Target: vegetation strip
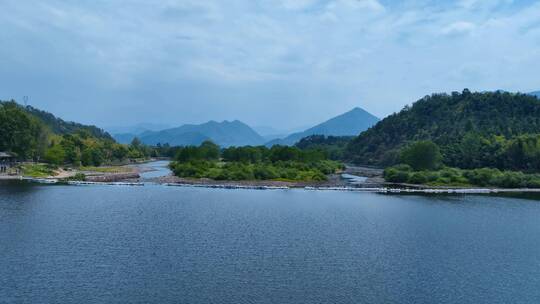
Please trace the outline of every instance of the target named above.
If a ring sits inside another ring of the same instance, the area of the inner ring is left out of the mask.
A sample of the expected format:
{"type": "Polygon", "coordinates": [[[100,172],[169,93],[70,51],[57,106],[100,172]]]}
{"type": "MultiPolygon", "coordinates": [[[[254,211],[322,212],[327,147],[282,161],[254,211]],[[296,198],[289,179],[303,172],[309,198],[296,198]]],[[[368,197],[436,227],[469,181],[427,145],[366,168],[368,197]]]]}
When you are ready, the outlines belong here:
{"type": "Polygon", "coordinates": [[[221,149],[211,142],[207,141],[197,147],[190,146],[179,149],[175,161],[169,166],[176,176],[187,178],[206,178],[214,180],[244,181],[249,180],[263,180],[292,182],[309,181],[325,181],[327,174],[335,173],[345,168],[340,162],[328,160],[326,154],[319,150],[302,150],[296,147],[278,146],[267,148],[263,146],[253,147],[249,146],[241,147],[232,147],[221,149]]]}

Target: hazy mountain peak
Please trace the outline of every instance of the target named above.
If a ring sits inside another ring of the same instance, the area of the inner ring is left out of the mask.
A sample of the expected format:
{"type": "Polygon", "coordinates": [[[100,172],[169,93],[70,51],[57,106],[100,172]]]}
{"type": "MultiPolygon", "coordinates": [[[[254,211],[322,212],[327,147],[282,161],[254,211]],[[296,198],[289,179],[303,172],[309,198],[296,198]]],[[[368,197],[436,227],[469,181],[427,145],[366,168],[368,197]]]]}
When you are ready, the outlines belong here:
{"type": "Polygon", "coordinates": [[[307,136],[314,135],[350,136],[357,135],[366,130],[380,120],[360,107],[356,107],[351,110],[330,119],[324,122],[302,132],[293,133],[285,138],[272,141],[266,144],[272,146],[276,144],[287,145],[293,145],[301,139],[307,136]]]}
{"type": "Polygon", "coordinates": [[[156,132],[150,132],[142,135],[140,139],[143,142],[150,145],[155,145],[159,143],[163,144],[167,143],[173,146],[178,145],[182,146],[189,145],[197,145],[206,140],[211,140],[215,143],[223,147],[232,146],[255,145],[259,145],[264,143],[264,139],[256,132],[246,124],[238,120],[231,121],[225,120],[221,122],[212,120],[205,123],[199,124],[186,124],[179,127],[164,130],[156,132]]]}

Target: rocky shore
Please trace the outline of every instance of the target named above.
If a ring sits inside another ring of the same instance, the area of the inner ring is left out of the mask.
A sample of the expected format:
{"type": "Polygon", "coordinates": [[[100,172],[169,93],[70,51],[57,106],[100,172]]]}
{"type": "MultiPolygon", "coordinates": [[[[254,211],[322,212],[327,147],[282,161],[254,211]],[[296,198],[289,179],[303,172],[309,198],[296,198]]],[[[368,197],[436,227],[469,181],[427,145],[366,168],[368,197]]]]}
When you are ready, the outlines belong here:
{"type": "Polygon", "coordinates": [[[259,180],[245,181],[220,181],[207,179],[182,178],[171,175],[158,178],[151,181],[161,184],[197,185],[219,186],[229,186],[231,187],[236,186],[243,187],[241,186],[258,187],[283,187],[294,188],[317,187],[344,187],[348,185],[347,181],[342,179],[337,173],[333,175],[330,175],[328,181],[316,182],[305,182],[283,181],[268,180],[266,181],[259,180]]]}
{"type": "Polygon", "coordinates": [[[132,172],[128,173],[114,173],[98,175],[90,176],[86,176],[86,180],[90,182],[117,182],[129,180],[138,179],[140,176],[138,172],[132,172]]]}

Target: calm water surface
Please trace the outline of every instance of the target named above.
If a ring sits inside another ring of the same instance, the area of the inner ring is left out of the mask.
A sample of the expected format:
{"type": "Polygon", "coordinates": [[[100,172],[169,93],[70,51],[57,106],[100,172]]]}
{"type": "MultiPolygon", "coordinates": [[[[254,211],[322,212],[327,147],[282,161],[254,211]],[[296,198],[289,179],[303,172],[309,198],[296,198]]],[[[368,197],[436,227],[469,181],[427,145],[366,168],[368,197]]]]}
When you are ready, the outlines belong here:
{"type": "Polygon", "coordinates": [[[171,161],[167,161],[163,160],[165,161],[159,161],[144,163],[137,166],[141,167],[143,169],[150,169],[150,171],[142,170],[143,172],[140,174],[143,181],[149,179],[165,176],[170,175],[171,171],[168,167],[171,161]]]}
{"type": "Polygon", "coordinates": [[[396,196],[339,192],[228,190],[155,186],[135,187],[93,186],[88,187],[0,184],[0,303],[540,303],[540,201],[533,199],[484,196],[396,196]]]}

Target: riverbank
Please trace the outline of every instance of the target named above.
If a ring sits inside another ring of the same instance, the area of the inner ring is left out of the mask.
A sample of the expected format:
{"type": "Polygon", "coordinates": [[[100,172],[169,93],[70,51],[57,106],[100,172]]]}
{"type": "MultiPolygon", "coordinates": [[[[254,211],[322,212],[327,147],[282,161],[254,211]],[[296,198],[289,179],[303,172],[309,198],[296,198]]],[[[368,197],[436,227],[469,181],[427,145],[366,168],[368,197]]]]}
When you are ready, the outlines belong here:
{"type": "Polygon", "coordinates": [[[189,178],[182,178],[171,175],[166,176],[155,179],[154,182],[161,184],[174,184],[183,185],[204,186],[213,187],[217,186],[226,187],[283,187],[294,188],[317,187],[344,187],[348,185],[348,183],[338,175],[336,174],[329,176],[328,181],[314,182],[282,181],[276,180],[259,180],[237,181],[221,181],[203,178],[199,179],[189,178]]]}
{"type": "Polygon", "coordinates": [[[351,187],[374,188],[382,188],[386,184],[382,178],[383,170],[374,168],[354,166],[347,165],[344,170],[336,174],[329,174],[326,181],[294,181],[272,180],[240,180],[236,181],[224,180],[216,180],[205,178],[186,178],[174,176],[172,173],[153,180],[153,182],[161,184],[177,184],[201,186],[206,185],[210,187],[220,186],[225,187],[277,187],[300,188],[310,187],[319,188],[340,188],[351,187]]]}
{"type": "Polygon", "coordinates": [[[66,166],[54,168],[42,163],[24,163],[20,165],[19,175],[0,175],[0,180],[20,180],[24,179],[31,180],[33,179],[46,181],[51,180],[67,181],[68,180],[79,179],[83,176],[86,181],[95,182],[122,182],[128,180],[137,180],[146,172],[153,171],[156,169],[144,165],[151,162],[161,161],[159,160],[149,159],[144,161],[140,161],[136,163],[129,163],[117,165],[94,167],[72,167],[66,166]]]}
{"type": "Polygon", "coordinates": [[[262,181],[221,181],[206,179],[180,178],[171,174],[151,180],[155,183],[168,186],[228,189],[258,189],[262,190],[285,189],[302,189],[310,191],[333,191],[366,192],[390,194],[479,194],[506,193],[540,193],[540,188],[498,188],[433,186],[402,183],[392,183],[384,181],[382,177],[383,170],[375,168],[354,166],[348,166],[345,170],[339,174],[333,174],[328,176],[328,180],[323,182],[308,182],[274,181],[270,180],[262,181]]]}
{"type": "Polygon", "coordinates": [[[275,181],[276,180],[258,181],[220,181],[208,179],[202,179],[180,178],[172,175],[171,171],[167,168],[167,162],[159,161],[117,167],[124,173],[118,173],[111,167],[101,167],[100,172],[93,171],[96,175],[92,176],[85,181],[68,181],[68,179],[50,178],[25,178],[18,176],[5,177],[0,176],[0,180],[12,179],[17,180],[21,179],[44,184],[55,184],[60,183],[72,185],[100,185],[123,186],[142,186],[152,184],[166,186],[229,189],[249,189],[266,190],[289,189],[300,189],[308,191],[332,191],[365,192],[388,194],[481,194],[504,193],[540,193],[540,188],[503,188],[459,187],[431,186],[401,183],[389,183],[381,181],[381,177],[377,176],[378,169],[361,167],[348,168],[339,174],[328,175],[328,181],[315,182],[275,181]],[[358,176],[351,173],[358,174],[368,173],[371,177],[358,176]]]}
{"type": "Polygon", "coordinates": [[[389,188],[347,187],[326,187],[308,186],[302,187],[298,185],[293,185],[289,186],[282,184],[271,184],[235,183],[214,183],[167,183],[166,186],[177,187],[193,187],[198,188],[251,190],[281,190],[294,189],[310,191],[331,191],[354,192],[390,194],[487,194],[520,193],[540,193],[540,189],[498,189],[476,188],[434,189],[389,188]]]}

